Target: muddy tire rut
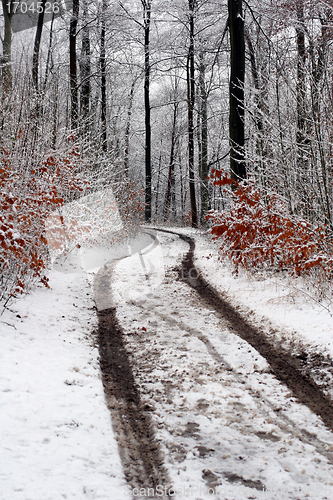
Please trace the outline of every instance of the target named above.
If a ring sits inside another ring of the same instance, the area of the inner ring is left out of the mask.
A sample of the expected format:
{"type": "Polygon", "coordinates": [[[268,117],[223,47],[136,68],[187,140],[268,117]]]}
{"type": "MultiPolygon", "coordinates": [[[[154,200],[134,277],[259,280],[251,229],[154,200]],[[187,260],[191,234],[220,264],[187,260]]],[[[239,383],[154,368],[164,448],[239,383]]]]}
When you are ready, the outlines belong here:
{"type": "MultiPolygon", "coordinates": [[[[187,406],[185,402],[176,408],[173,396],[176,385],[175,375],[183,385],[190,379],[199,387],[209,383],[210,377],[214,377],[214,383],[219,381],[219,373],[224,373],[224,382],[227,386],[236,375],[201,331],[188,327],[175,317],[167,316],[138,302],[133,305],[149,322],[153,315],[155,330],[145,332],[143,336],[135,329],[122,326],[117,318],[115,306],[98,311],[98,338],[101,370],[106,399],[111,415],[126,479],[132,488],[164,486],[167,490],[171,485],[170,477],[164,464],[167,453],[169,463],[180,464],[184,462],[190,446],[194,446],[199,458],[203,460],[214,452],[214,447],[198,422],[189,420],[177,427],[177,419],[173,425],[165,423],[159,408],[171,415],[186,417],[187,406]],[[203,361],[196,371],[192,371],[186,363],[190,355],[187,346],[193,336],[204,344],[213,361],[213,367],[203,361]],[[156,339],[156,333],[159,329],[159,320],[174,328],[180,328],[182,332],[175,361],[170,360],[168,340],[156,339]],[[161,390],[153,388],[156,378],[160,376],[161,390]],[[176,362],[177,367],[170,378],[170,363],[176,362]],[[167,442],[162,437],[166,435],[174,437],[167,442]],[[166,377],[160,375],[165,371],[166,377]]],[[[333,430],[333,408],[332,401],[300,366],[301,360],[269,342],[263,331],[250,324],[225,298],[220,296],[200,275],[194,264],[194,240],[188,236],[170,231],[162,231],[177,236],[190,246],[179,269],[166,276],[167,282],[178,281],[197,294],[197,300],[213,311],[228,327],[230,331],[252,346],[268,362],[270,372],[289,389],[295,399],[320,417],[329,430],[333,430]]],[[[207,469],[202,470],[202,478],[209,487],[215,487],[225,481],[257,490],[264,490],[265,486],[261,477],[250,479],[243,476],[241,467],[238,472],[225,466],[221,473],[207,469]]],[[[302,441],[312,444],[317,451],[333,463],[333,454],[326,444],[302,430],[296,430],[302,441]]],[[[196,404],[193,415],[204,414],[209,407],[213,419],[219,411],[212,410],[211,402],[203,397],[196,404]]],[[[278,426],[284,434],[294,425],[274,409],[278,426]]],[[[230,395],[232,410],[231,422],[244,409],[237,396],[230,395]]],[[[112,265],[100,271],[100,282],[105,281],[103,294],[110,285],[112,274],[112,265]]],[[[282,438],[265,430],[256,434],[260,440],[278,441],[282,438]]],[[[252,416],[249,416],[249,429],[252,416]]],[[[220,462],[225,458],[222,453],[220,462]]]]}
{"type": "Polygon", "coordinates": [[[180,233],[179,237],[190,244],[190,249],[182,263],[182,268],[179,272],[179,276],[195,290],[203,301],[214,308],[217,314],[229,323],[229,325],[233,332],[247,342],[263,356],[269,364],[272,372],[278,380],[285,384],[300,403],[305,405],[312,411],[320,417],[328,428],[333,431],[333,403],[330,397],[324,394],[322,390],[311,377],[309,373],[303,373],[299,368],[299,360],[290,354],[281,350],[277,350],[275,346],[270,343],[260,328],[255,328],[226,300],[221,297],[218,293],[200,274],[197,270],[193,273],[195,268],[194,261],[194,254],[195,244],[193,239],[180,233]],[[191,275],[195,275],[194,279],[191,275]]]}
{"type": "Polygon", "coordinates": [[[139,391],[135,381],[125,345],[123,339],[123,333],[116,319],[115,308],[98,312],[99,327],[98,336],[101,372],[107,404],[111,412],[113,426],[115,430],[126,479],[132,488],[139,488],[147,484],[155,487],[166,482],[167,478],[163,465],[163,459],[158,444],[155,440],[154,431],[151,419],[150,409],[141,402],[139,391]]]}

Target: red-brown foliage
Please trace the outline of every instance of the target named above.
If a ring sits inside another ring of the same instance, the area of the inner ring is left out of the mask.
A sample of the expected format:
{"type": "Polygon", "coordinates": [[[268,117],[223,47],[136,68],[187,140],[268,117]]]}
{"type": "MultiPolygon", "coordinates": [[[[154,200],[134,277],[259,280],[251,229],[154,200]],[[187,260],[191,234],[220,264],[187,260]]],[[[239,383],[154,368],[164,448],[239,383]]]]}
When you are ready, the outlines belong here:
{"type": "Polygon", "coordinates": [[[211,177],[214,181],[214,185],[221,186],[228,197],[231,204],[231,208],[220,213],[212,211],[207,215],[207,219],[213,223],[211,231],[215,239],[219,240],[221,255],[230,259],[236,267],[241,266],[247,269],[271,267],[278,269],[285,269],[297,275],[308,273],[310,269],[317,268],[325,277],[332,272],[333,260],[332,243],[324,226],[313,226],[309,221],[299,218],[294,218],[289,215],[285,203],[274,193],[267,194],[264,199],[258,187],[251,180],[241,185],[233,181],[228,174],[214,170],[211,177]],[[230,190],[230,185],[234,185],[234,191],[230,190]]]}
{"type": "Polygon", "coordinates": [[[78,178],[74,174],[78,153],[74,146],[65,157],[61,158],[51,155],[45,158],[38,167],[31,168],[27,165],[18,164],[16,156],[12,157],[9,151],[2,147],[0,154],[0,267],[1,271],[0,294],[0,300],[7,299],[11,296],[24,291],[27,280],[39,278],[46,287],[48,280],[44,274],[48,256],[45,232],[45,222],[49,214],[58,207],[62,205],[64,193],[77,190],[82,191],[85,183],[78,178]]]}

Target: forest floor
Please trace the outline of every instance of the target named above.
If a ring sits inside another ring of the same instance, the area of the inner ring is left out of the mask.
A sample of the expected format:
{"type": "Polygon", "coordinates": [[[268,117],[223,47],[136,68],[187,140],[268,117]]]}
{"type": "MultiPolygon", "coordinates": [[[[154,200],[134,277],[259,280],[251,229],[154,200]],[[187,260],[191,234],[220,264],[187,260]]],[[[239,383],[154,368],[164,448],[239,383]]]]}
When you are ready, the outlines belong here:
{"type": "Polygon", "coordinates": [[[333,365],[332,318],[326,304],[312,300],[303,283],[283,277],[258,275],[255,279],[246,273],[234,277],[231,267],[218,261],[214,247],[203,233],[180,229],[163,232],[150,228],[151,244],[139,253],[97,269],[89,274],[90,289],[85,275],[51,272],[51,290],[39,289],[12,305],[0,318],[1,346],[0,398],[4,409],[0,417],[3,465],[0,469],[0,497],[5,500],[90,499],[156,498],[171,497],[178,498],[239,500],[246,499],[324,499],[333,497],[333,365]]]}

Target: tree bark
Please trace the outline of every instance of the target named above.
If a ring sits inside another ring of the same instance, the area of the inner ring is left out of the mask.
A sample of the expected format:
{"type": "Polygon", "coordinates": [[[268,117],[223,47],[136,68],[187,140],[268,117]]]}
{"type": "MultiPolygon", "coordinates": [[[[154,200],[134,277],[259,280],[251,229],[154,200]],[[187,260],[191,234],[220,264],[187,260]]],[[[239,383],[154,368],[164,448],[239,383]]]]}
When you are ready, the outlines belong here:
{"type": "Polygon", "coordinates": [[[170,214],[170,208],[172,203],[173,212],[172,215],[175,216],[175,207],[173,202],[175,198],[175,167],[176,139],[177,141],[176,133],[176,129],[178,110],[178,102],[174,101],[173,118],[171,139],[171,146],[169,167],[168,178],[167,190],[164,204],[163,217],[165,222],[169,218],[170,214]]]}
{"type": "Polygon", "coordinates": [[[51,145],[52,149],[56,149],[57,138],[58,128],[58,112],[59,90],[59,78],[58,73],[55,78],[53,88],[54,88],[53,101],[53,113],[52,111],[53,116],[52,117],[53,121],[52,134],[51,145]]]}
{"type": "Polygon", "coordinates": [[[39,62],[39,55],[40,45],[42,33],[44,18],[44,11],[46,0],[42,0],[42,10],[39,14],[34,44],[33,56],[32,67],[32,78],[35,89],[38,91],[38,84],[39,62]]]}
{"type": "Polygon", "coordinates": [[[155,221],[159,221],[158,213],[159,215],[159,198],[160,182],[162,166],[162,152],[163,142],[163,138],[161,138],[160,146],[160,150],[158,166],[157,181],[156,187],[155,206],[155,221]]]}
{"type": "Polygon", "coordinates": [[[134,79],[132,83],[130,92],[129,97],[129,101],[127,113],[127,121],[125,133],[125,137],[124,160],[124,173],[126,178],[128,178],[129,168],[129,154],[130,136],[131,122],[133,102],[134,97],[134,93],[136,81],[138,79],[134,79]]]}
{"type": "Polygon", "coordinates": [[[43,91],[45,91],[48,79],[49,74],[50,70],[51,72],[53,67],[52,48],[53,32],[54,18],[54,14],[53,12],[50,28],[49,43],[47,59],[46,63],[44,80],[43,87],[43,91]]]}
{"type": "Polygon", "coordinates": [[[107,152],[107,131],[106,108],[106,49],[105,45],[106,39],[106,16],[107,4],[106,0],[103,0],[102,9],[102,20],[101,35],[100,44],[101,42],[100,51],[100,56],[101,78],[101,112],[102,134],[102,148],[104,152],[107,152]]]}
{"type": "Polygon", "coordinates": [[[189,177],[190,198],[191,210],[191,221],[192,227],[198,227],[198,221],[195,189],[194,168],[194,117],[195,89],[195,72],[194,49],[194,18],[195,0],[189,0],[189,46],[187,66],[187,90],[188,112],[188,133],[189,177]]]}
{"type": "Polygon", "coordinates": [[[79,12],[79,0],[73,0],[73,13],[70,22],[69,44],[70,58],[70,83],[71,105],[71,129],[73,130],[77,129],[78,125],[78,99],[77,76],[77,65],[76,42],[76,34],[79,12]]]}
{"type": "Polygon", "coordinates": [[[231,48],[230,63],[231,67],[230,74],[229,101],[230,101],[229,120],[230,156],[230,168],[232,178],[239,181],[246,179],[245,144],[244,102],[245,63],[245,52],[244,23],[242,7],[242,0],[228,0],[229,21],[230,43],[231,48]]]}
{"type": "Polygon", "coordinates": [[[201,180],[201,221],[204,225],[206,223],[205,216],[209,208],[209,200],[208,183],[207,179],[209,170],[208,163],[208,133],[207,110],[207,97],[205,77],[205,72],[206,68],[204,58],[204,54],[202,51],[199,55],[200,62],[199,67],[199,76],[200,98],[200,150],[199,169],[199,173],[201,180]]]}
{"type": "Polygon", "coordinates": [[[298,149],[298,163],[301,168],[303,167],[304,159],[304,144],[306,140],[306,126],[305,115],[306,97],[305,74],[306,53],[305,44],[305,30],[304,7],[304,0],[297,0],[296,6],[297,20],[296,32],[297,52],[297,83],[296,87],[297,101],[297,129],[296,138],[298,149]]]}
{"type": "MultiPolygon", "coordinates": [[[[83,124],[82,125],[85,134],[89,133],[90,99],[91,88],[90,77],[91,72],[90,49],[90,39],[89,28],[85,25],[82,30],[82,39],[81,54],[80,67],[81,79],[80,108],[81,112],[80,112],[83,124]]],[[[87,1],[88,0],[84,0],[83,5],[83,21],[85,24],[88,22],[87,1]]]]}
{"type": "Polygon", "coordinates": [[[256,143],[256,150],[257,154],[256,169],[259,181],[265,189],[266,187],[266,176],[265,159],[267,155],[267,150],[265,146],[263,120],[263,116],[265,109],[262,96],[262,90],[260,82],[255,53],[250,34],[246,28],[244,33],[249,53],[251,66],[251,71],[254,87],[256,91],[255,100],[254,120],[257,132],[256,143]]]}
{"type": "Polygon", "coordinates": [[[151,11],[151,0],[141,0],[144,10],[143,14],[144,20],[144,52],[145,56],[144,69],[144,96],[145,118],[145,219],[147,222],[151,220],[152,206],[152,187],[151,164],[151,132],[150,99],[150,33],[151,11]]]}
{"type": "Polygon", "coordinates": [[[12,87],[12,81],[11,58],[11,42],[12,38],[11,29],[11,22],[14,10],[14,4],[13,0],[9,2],[6,0],[2,0],[3,11],[4,15],[4,28],[3,51],[2,63],[3,65],[2,72],[2,76],[4,91],[4,96],[11,91],[12,87]]]}

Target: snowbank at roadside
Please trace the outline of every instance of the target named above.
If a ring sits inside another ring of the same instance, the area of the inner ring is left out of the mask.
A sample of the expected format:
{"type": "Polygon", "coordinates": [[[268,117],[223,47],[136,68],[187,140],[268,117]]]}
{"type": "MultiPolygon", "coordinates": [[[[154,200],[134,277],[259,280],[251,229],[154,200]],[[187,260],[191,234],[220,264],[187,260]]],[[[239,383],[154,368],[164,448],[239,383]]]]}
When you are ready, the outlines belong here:
{"type": "Polygon", "coordinates": [[[195,264],[203,275],[215,289],[222,293],[226,293],[235,304],[247,309],[248,313],[254,312],[257,318],[266,317],[271,323],[273,328],[281,328],[292,337],[297,333],[304,342],[323,346],[333,359],[333,315],[325,301],[317,303],[313,293],[306,290],[306,283],[300,278],[280,277],[267,275],[255,278],[245,271],[240,270],[238,276],[234,275],[231,263],[219,261],[217,253],[218,246],[205,234],[189,230],[188,234],[194,236],[196,241],[195,264]]]}
{"type": "Polygon", "coordinates": [[[111,424],[110,415],[105,403],[98,361],[98,352],[91,333],[96,325],[96,315],[93,309],[92,293],[85,274],[65,274],[54,271],[50,273],[50,289],[39,288],[29,295],[18,300],[0,316],[0,432],[1,436],[0,459],[0,499],[5,500],[18,500],[97,499],[104,500],[128,498],[117,447],[111,424]]]}
{"type": "MultiPolygon", "coordinates": [[[[111,426],[111,418],[105,402],[98,361],[98,352],[92,334],[96,321],[92,292],[88,285],[87,275],[81,274],[66,274],[53,271],[50,275],[50,289],[41,288],[15,302],[0,318],[0,434],[1,438],[0,457],[0,500],[37,500],[78,499],[123,500],[129,496],[122,470],[116,442],[111,426]]],[[[196,239],[195,263],[207,280],[219,291],[223,292],[253,320],[271,321],[271,326],[291,339],[298,337],[329,352],[333,357],[332,318],[324,308],[307,297],[305,292],[296,292],[288,280],[269,277],[261,281],[241,272],[238,277],[233,276],[231,265],[218,262],[216,248],[203,232],[179,228],[170,229],[176,232],[186,233],[196,239]],[[206,259],[212,253],[214,257],[206,259]]],[[[127,299],[147,294],[145,272],[155,275],[154,292],[159,289],[164,276],[163,260],[173,257],[179,263],[188,246],[179,241],[173,254],[163,255],[159,246],[149,257],[149,266],[143,269],[139,256],[135,256],[137,269],[134,273],[135,287],[129,290],[129,279],[127,275],[121,287],[118,283],[118,293],[124,290],[127,299]]]]}

